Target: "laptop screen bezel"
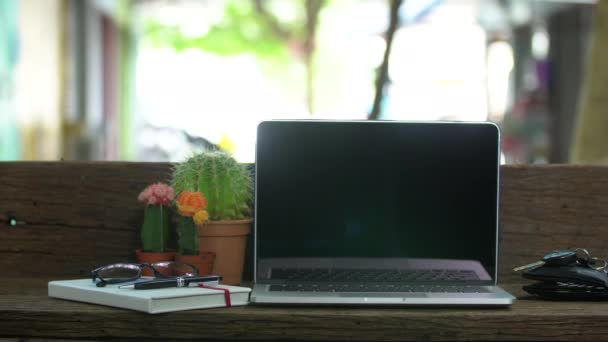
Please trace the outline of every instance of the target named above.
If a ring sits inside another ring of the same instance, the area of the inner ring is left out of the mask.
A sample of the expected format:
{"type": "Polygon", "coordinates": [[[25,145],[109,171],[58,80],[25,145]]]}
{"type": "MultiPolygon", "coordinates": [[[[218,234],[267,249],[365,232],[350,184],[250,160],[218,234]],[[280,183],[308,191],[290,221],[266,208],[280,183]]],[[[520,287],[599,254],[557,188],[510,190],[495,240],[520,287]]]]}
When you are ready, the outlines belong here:
{"type": "MultiPolygon", "coordinates": [[[[347,121],[341,120],[273,120],[269,121],[264,121],[260,122],[257,128],[257,133],[259,137],[260,127],[266,123],[304,123],[308,122],[317,124],[321,122],[336,123],[358,123],[391,124],[424,125],[434,124],[457,125],[489,125],[496,129],[497,144],[496,187],[496,196],[495,215],[496,219],[495,226],[495,238],[494,273],[491,281],[481,281],[472,282],[476,285],[482,284],[485,285],[497,285],[498,279],[499,259],[498,261],[499,251],[500,229],[499,205],[500,199],[500,184],[501,176],[500,172],[501,154],[501,137],[500,128],[495,123],[487,121],[482,122],[446,121],[373,121],[351,120],[347,121]]],[[[258,255],[258,221],[256,218],[258,210],[258,179],[259,175],[258,164],[259,144],[256,144],[255,152],[254,177],[254,226],[253,257],[254,261],[253,270],[253,277],[254,283],[258,283],[258,264],[259,260],[258,255]]]]}

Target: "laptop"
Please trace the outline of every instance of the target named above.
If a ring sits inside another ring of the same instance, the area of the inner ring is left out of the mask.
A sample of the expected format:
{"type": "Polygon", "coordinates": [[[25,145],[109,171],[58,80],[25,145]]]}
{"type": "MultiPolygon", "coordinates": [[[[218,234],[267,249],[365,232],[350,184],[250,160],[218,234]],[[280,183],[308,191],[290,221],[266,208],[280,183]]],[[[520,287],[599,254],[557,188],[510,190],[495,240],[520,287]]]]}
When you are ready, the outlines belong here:
{"type": "Polygon", "coordinates": [[[256,151],[254,286],[250,302],[264,304],[341,304],[408,305],[511,305],[516,298],[497,286],[499,171],[500,157],[499,128],[490,123],[364,121],[267,121],[259,124],[256,151]]]}

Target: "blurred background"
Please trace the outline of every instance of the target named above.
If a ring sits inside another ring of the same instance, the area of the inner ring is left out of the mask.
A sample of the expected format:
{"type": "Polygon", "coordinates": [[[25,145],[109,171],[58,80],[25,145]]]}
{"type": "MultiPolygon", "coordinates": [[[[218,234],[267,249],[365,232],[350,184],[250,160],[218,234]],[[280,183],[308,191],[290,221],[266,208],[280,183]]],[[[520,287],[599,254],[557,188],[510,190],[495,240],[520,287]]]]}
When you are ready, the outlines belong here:
{"type": "MultiPolygon", "coordinates": [[[[577,162],[577,136],[584,136],[580,117],[585,110],[583,91],[594,28],[600,4],[593,1],[506,0],[34,0],[0,0],[0,160],[105,160],[180,161],[197,151],[218,147],[232,152],[239,162],[253,162],[257,123],[265,119],[433,120],[494,121],[501,127],[504,163],[558,163],[577,162]]],[[[602,162],[601,156],[580,161],[602,162]]]]}

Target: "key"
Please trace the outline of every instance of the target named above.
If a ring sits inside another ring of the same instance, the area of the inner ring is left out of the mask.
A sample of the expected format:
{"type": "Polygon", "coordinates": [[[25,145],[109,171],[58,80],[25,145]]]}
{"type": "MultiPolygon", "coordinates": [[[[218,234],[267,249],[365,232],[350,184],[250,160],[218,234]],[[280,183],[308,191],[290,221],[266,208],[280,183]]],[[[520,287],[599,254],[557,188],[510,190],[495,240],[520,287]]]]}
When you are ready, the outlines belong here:
{"type": "Polygon", "coordinates": [[[577,255],[576,251],[570,250],[557,250],[548,253],[539,261],[522,266],[514,268],[514,271],[518,271],[525,270],[546,265],[554,266],[567,265],[572,264],[577,262],[579,258],[577,255]]]}

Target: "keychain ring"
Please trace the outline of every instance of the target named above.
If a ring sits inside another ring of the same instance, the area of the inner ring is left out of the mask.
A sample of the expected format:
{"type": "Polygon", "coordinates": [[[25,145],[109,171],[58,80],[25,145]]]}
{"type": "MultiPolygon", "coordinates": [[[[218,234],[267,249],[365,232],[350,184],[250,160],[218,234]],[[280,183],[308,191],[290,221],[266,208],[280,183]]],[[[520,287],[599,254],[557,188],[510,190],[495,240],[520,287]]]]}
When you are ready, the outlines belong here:
{"type": "Polygon", "coordinates": [[[585,256],[580,258],[583,259],[587,261],[588,262],[592,260],[590,254],[587,249],[583,248],[575,248],[574,250],[576,253],[578,257],[579,253],[580,252],[585,256]]]}
{"type": "Polygon", "coordinates": [[[594,269],[599,271],[604,270],[608,266],[608,262],[604,259],[601,259],[597,257],[591,257],[590,254],[587,249],[583,248],[575,248],[574,250],[577,254],[582,253],[584,257],[580,258],[586,260],[588,266],[594,269]],[[595,266],[596,262],[597,263],[601,261],[603,263],[601,267],[599,266],[595,266]]]}
{"type": "Polygon", "coordinates": [[[608,267],[608,263],[606,260],[597,258],[598,257],[593,257],[589,260],[591,260],[594,262],[592,268],[594,268],[596,270],[600,271],[606,268],[607,265],[608,267]],[[596,266],[596,263],[600,261],[604,263],[603,264],[600,268],[600,266],[596,266]]]}

